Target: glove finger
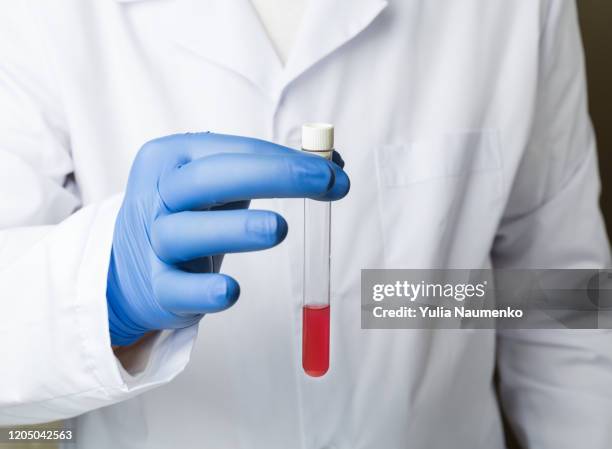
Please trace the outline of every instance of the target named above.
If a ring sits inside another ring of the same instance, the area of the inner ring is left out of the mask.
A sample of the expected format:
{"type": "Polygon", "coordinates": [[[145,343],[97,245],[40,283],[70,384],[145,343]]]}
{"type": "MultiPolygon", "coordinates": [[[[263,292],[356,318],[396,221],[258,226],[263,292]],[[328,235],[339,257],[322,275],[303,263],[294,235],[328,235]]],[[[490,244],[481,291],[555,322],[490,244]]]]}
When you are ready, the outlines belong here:
{"type": "Polygon", "coordinates": [[[225,153],[198,159],[165,173],[159,181],[158,189],[162,200],[171,211],[180,211],[206,208],[237,201],[260,198],[320,198],[332,190],[335,180],[335,175],[331,163],[324,159],[316,156],[300,155],[283,156],[225,153]]]}
{"type": "Polygon", "coordinates": [[[240,293],[239,284],[232,278],[224,274],[201,273],[188,273],[175,268],[168,267],[168,269],[162,271],[155,276],[153,283],[154,292],[160,305],[165,310],[180,315],[212,313],[224,310],[232,306],[238,298],[240,293]]]}
{"type": "Polygon", "coordinates": [[[203,211],[199,212],[186,211],[158,217],[153,224],[151,235],[151,244],[157,256],[166,263],[173,264],[187,261],[203,257],[221,254],[261,250],[273,247],[282,241],[287,234],[287,222],[278,214],[270,211],[258,210],[242,210],[203,211]]]}
{"type": "MultiPolygon", "coordinates": [[[[297,150],[267,141],[253,138],[239,136],[218,134],[207,132],[183,135],[191,158],[195,159],[217,153],[259,154],[272,155],[299,155],[319,158],[320,156],[305,153],[301,150],[297,150]]],[[[332,201],[340,199],[346,195],[350,188],[350,181],[343,169],[345,164],[339,152],[334,150],[330,164],[335,176],[335,182],[330,190],[316,199],[324,201],[332,201]]]]}
{"type": "Polygon", "coordinates": [[[334,150],[332,154],[332,161],[336,164],[341,168],[344,168],[345,163],[341,156],[341,155],[338,151],[334,150]]]}
{"type": "MultiPolygon", "coordinates": [[[[334,182],[330,190],[321,196],[313,199],[323,201],[335,201],[340,199],[347,195],[350,189],[350,180],[347,174],[340,166],[335,163],[330,163],[331,167],[334,172],[334,182]]],[[[344,164],[343,160],[341,164],[344,164]]],[[[312,156],[315,157],[320,157],[318,156],[312,156]]]]}

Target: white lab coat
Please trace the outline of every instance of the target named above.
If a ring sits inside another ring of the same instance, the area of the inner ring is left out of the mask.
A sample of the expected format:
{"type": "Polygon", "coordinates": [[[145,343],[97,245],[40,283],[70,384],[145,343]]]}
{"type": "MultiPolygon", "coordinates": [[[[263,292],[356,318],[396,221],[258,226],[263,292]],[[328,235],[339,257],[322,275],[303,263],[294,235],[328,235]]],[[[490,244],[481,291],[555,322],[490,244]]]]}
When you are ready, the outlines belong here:
{"type": "Polygon", "coordinates": [[[612,443],[612,337],[606,332],[539,332],[364,330],[360,328],[360,268],[489,267],[605,267],[610,254],[597,203],[599,189],[594,138],[587,114],[582,54],[573,0],[312,0],[287,65],[282,66],[247,0],[16,0],[3,3],[0,18],[0,228],[0,426],[76,417],[77,448],[300,448],[311,449],[422,448],[491,449],[505,447],[492,377],[498,366],[503,406],[520,439],[532,448],[609,448],[612,443]],[[132,364],[123,369],[110,348],[104,290],[114,222],[131,163],[142,143],[165,134],[206,130],[258,137],[296,147],[301,123],[312,120],[334,122],[337,144],[352,180],[351,194],[333,206],[333,241],[331,370],[319,380],[305,376],[301,369],[301,202],[297,200],[259,200],[252,206],[282,212],[291,227],[285,243],[269,251],[227,256],[222,270],[241,282],[242,298],[230,311],[204,317],[199,327],[164,333],[132,356],[132,364]]]}

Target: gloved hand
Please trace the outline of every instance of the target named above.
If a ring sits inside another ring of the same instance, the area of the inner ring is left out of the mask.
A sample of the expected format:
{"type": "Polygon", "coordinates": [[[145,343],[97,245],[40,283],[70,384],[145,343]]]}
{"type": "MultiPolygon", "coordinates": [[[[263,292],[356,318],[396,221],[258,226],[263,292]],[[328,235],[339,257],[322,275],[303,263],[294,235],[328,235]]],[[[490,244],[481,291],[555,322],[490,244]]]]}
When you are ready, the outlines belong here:
{"type": "Polygon", "coordinates": [[[349,180],[345,172],[336,164],[322,158],[260,140],[234,136],[203,133],[170,136],[154,140],[144,145],[137,156],[131,170],[124,200],[116,221],[108,275],[107,296],[110,334],[112,345],[129,345],[151,330],[183,328],[194,324],[206,313],[222,311],[234,304],[239,295],[239,284],[231,277],[218,273],[223,254],[227,253],[262,250],[278,245],[287,235],[287,223],[280,215],[270,211],[247,209],[251,198],[311,198],[325,201],[336,200],[346,195],[349,189],[349,180]]]}

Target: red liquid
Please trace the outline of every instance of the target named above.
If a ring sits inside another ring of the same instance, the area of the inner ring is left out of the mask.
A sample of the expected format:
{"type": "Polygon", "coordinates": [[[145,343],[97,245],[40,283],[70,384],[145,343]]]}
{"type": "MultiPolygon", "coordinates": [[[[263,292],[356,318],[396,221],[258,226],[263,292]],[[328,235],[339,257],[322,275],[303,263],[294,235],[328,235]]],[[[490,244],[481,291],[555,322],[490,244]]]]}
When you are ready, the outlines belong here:
{"type": "Polygon", "coordinates": [[[303,368],[306,373],[313,377],[319,377],[323,375],[328,371],[329,365],[329,346],[330,324],[330,306],[303,306],[303,336],[302,359],[303,368]]]}

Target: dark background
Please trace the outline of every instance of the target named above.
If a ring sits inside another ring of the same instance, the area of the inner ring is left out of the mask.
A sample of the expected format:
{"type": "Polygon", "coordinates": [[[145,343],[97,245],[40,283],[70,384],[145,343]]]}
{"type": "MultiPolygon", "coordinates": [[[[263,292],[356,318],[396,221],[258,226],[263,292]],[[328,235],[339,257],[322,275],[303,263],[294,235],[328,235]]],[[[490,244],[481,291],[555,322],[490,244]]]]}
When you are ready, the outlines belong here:
{"type": "Polygon", "coordinates": [[[608,234],[612,236],[612,87],[609,83],[612,83],[612,0],[577,0],[580,13],[582,31],[586,54],[590,108],[597,136],[599,151],[600,169],[603,187],[601,201],[603,212],[607,222],[608,234]]]}

